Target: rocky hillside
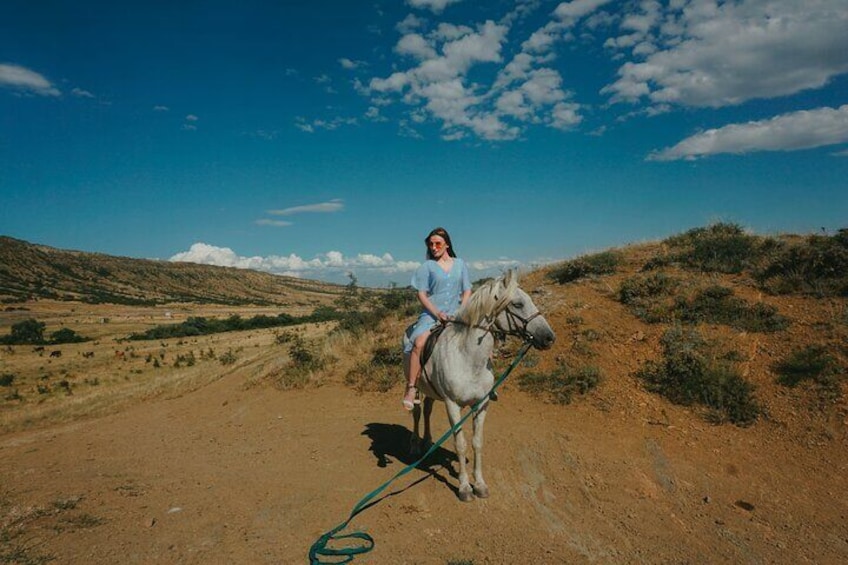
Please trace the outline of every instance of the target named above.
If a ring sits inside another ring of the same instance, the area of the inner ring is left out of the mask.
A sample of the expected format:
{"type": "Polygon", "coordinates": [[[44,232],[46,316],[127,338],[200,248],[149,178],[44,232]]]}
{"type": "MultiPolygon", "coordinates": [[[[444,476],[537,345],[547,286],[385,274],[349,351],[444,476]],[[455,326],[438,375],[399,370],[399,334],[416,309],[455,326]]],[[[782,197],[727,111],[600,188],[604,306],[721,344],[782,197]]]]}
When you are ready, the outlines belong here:
{"type": "Polygon", "coordinates": [[[341,293],[341,286],[241,269],[110,256],[102,254],[63,250],[0,236],[0,301],[7,303],[43,298],[94,303],[109,303],[139,305],[176,302],[232,304],[283,305],[295,303],[323,303],[341,293]]]}

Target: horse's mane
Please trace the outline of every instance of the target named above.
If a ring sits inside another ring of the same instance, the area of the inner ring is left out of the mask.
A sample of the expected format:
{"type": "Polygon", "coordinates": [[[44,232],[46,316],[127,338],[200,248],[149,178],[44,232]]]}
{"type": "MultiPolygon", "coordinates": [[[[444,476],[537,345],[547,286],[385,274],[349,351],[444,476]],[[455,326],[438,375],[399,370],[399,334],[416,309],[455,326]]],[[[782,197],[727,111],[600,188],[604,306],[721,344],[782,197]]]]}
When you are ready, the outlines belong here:
{"type": "Polygon", "coordinates": [[[514,270],[510,270],[501,277],[488,281],[478,288],[469,298],[465,305],[460,308],[455,317],[456,320],[468,326],[475,326],[490,321],[509,305],[510,298],[518,285],[518,277],[514,270]]]}

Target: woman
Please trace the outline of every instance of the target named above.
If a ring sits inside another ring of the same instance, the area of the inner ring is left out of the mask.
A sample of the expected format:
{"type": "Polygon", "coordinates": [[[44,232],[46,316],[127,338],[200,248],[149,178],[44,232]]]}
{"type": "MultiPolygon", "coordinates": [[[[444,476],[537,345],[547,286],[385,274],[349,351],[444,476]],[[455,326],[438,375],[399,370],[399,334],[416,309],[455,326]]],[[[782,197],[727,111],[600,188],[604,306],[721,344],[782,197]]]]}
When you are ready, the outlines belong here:
{"type": "Polygon", "coordinates": [[[408,328],[404,336],[404,365],[407,382],[402,404],[406,410],[412,410],[416,402],[416,384],[421,372],[420,354],[432,328],[438,323],[446,324],[471,295],[471,287],[467,268],[464,261],[457,257],[448,233],[443,227],[433,229],[425,239],[427,250],[427,260],[417,269],[412,279],[412,286],[418,291],[417,296],[424,309],[416,322],[408,328]]]}

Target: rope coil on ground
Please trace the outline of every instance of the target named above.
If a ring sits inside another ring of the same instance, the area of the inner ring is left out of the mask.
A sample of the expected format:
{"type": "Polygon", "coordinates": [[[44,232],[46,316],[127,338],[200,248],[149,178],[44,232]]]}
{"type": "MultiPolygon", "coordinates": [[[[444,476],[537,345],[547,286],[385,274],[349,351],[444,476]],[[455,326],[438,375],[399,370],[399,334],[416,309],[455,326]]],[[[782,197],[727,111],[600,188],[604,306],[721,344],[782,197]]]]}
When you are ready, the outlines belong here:
{"type": "MultiPolygon", "coordinates": [[[[393,482],[415,468],[427,458],[461,427],[468,418],[477,411],[482,404],[488,400],[488,394],[479,401],[453,426],[447,431],[416,461],[408,465],[383,484],[361,499],[354,507],[346,520],[321,536],[314,542],[309,551],[310,565],[334,565],[348,563],[354,560],[357,555],[363,554],[371,551],[375,545],[375,541],[369,534],[362,532],[355,532],[343,535],[336,535],[345,529],[355,516],[370,506],[370,502],[393,482]],[[350,545],[334,548],[328,547],[329,542],[340,542],[344,544],[344,540],[361,540],[365,543],[357,546],[350,545]],[[329,561],[322,561],[321,557],[330,557],[335,559],[329,561]]],[[[518,364],[532,345],[528,340],[519,351],[514,361],[496,381],[489,392],[489,395],[496,390],[518,364]]]]}

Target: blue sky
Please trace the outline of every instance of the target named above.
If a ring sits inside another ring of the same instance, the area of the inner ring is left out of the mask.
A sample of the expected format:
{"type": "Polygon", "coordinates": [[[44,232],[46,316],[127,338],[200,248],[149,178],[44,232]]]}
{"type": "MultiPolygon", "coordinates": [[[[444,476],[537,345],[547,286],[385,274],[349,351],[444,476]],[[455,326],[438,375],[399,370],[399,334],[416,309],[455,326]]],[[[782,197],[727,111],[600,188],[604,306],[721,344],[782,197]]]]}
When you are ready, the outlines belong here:
{"type": "Polygon", "coordinates": [[[424,257],[423,237],[434,226],[446,226],[476,279],[516,264],[528,267],[614,246],[656,239],[716,221],[736,222],[759,233],[834,231],[848,224],[848,9],[845,0],[635,1],[451,0],[339,1],[55,1],[4,0],[0,36],[0,234],[62,248],[134,257],[197,261],[342,282],[350,271],[365,285],[407,284],[412,270],[424,257]]]}

